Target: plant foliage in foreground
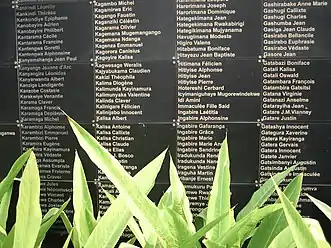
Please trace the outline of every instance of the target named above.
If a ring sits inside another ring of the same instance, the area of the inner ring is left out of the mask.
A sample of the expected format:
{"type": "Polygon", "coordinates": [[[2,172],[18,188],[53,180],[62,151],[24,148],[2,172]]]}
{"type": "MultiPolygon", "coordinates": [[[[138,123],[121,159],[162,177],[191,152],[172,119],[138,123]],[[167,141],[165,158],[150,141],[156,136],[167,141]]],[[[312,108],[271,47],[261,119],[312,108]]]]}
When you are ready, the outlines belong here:
{"type": "MultiPolygon", "coordinates": [[[[108,214],[110,218],[116,215],[116,222],[104,221],[97,224],[91,234],[94,239],[89,238],[84,247],[114,247],[120,235],[110,235],[114,239],[109,239],[109,234],[118,229],[123,230],[128,224],[142,247],[162,247],[169,248],[177,247],[188,248],[201,247],[201,238],[206,248],[223,247],[241,247],[247,239],[251,247],[307,247],[298,242],[300,235],[305,235],[310,242],[303,244],[324,244],[317,247],[329,247],[324,237],[319,242],[312,230],[322,233],[317,221],[304,221],[295,208],[301,191],[302,175],[297,176],[287,187],[283,193],[277,187],[289,173],[294,170],[295,166],[290,167],[285,171],[277,174],[264,183],[253,195],[248,203],[235,218],[233,209],[230,204],[230,165],[227,136],[223,142],[219,153],[214,180],[207,208],[197,218],[194,222],[185,189],[178,176],[174,162],[170,159],[170,186],[161,199],[157,206],[146,196],[153,185],[162,163],[166,150],[141,171],[149,170],[149,166],[155,170],[142,177],[141,184],[137,177],[143,173],[138,173],[135,177],[131,177],[114,157],[91,135],[72,119],[68,117],[69,122],[81,146],[90,158],[117,188],[121,194],[117,199],[106,192],[112,203],[103,218],[108,214]],[[280,197],[279,201],[270,205],[265,204],[276,189],[280,197]],[[280,246],[279,243],[284,237],[288,237],[288,246],[280,246]],[[146,180],[153,178],[150,187],[144,188],[146,180]],[[252,245],[262,238],[264,242],[258,246],[252,245]],[[134,221],[133,216],[138,219],[139,224],[134,221]],[[199,223],[198,228],[193,223],[199,223]],[[273,228],[259,228],[264,226],[273,228]]],[[[120,247],[137,247],[130,243],[121,243],[120,247]]]]}

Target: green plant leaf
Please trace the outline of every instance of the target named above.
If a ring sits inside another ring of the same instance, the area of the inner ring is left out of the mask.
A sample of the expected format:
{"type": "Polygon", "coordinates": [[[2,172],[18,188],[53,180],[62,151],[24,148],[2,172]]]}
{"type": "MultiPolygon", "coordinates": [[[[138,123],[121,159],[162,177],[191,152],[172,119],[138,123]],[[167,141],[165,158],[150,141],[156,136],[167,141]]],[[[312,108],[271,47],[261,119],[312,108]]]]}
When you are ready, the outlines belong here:
{"type": "Polygon", "coordinates": [[[15,225],[14,225],[8,234],[3,241],[2,246],[0,246],[2,248],[11,248],[13,247],[14,239],[15,229],[15,225]]]}
{"type": "Polygon", "coordinates": [[[62,211],[60,215],[61,218],[68,233],[72,232],[71,238],[74,248],[81,248],[82,246],[79,241],[77,231],[73,228],[69,219],[64,211],[62,211]]]}
{"type": "MultiPolygon", "coordinates": [[[[203,242],[207,248],[228,248],[228,246],[224,245],[220,245],[209,240],[208,239],[204,239],[203,242]]],[[[231,248],[233,247],[232,245],[231,248]]]]}
{"type": "Polygon", "coordinates": [[[42,215],[39,203],[40,201],[40,181],[38,167],[35,156],[32,151],[28,160],[26,167],[23,173],[22,178],[19,189],[19,196],[17,206],[15,227],[14,242],[13,248],[33,248],[35,244],[38,234],[42,218],[42,215]]]}
{"type": "Polygon", "coordinates": [[[73,229],[72,229],[69,234],[63,246],[63,248],[68,248],[68,247],[70,243],[71,238],[73,231],[73,229]]]}
{"type": "Polygon", "coordinates": [[[153,227],[160,241],[165,245],[172,247],[174,240],[169,230],[165,224],[160,221],[160,215],[159,210],[151,200],[144,194],[141,191],[134,181],[132,177],[128,174],[115,157],[108,153],[106,149],[100,145],[96,139],[69,117],[68,118],[69,122],[73,130],[80,145],[85,151],[93,162],[98,166],[119,191],[122,194],[127,195],[127,205],[131,211],[139,220],[144,219],[153,227]]]}
{"type": "Polygon", "coordinates": [[[205,225],[207,217],[207,212],[208,208],[204,208],[199,214],[195,216],[194,220],[194,224],[196,228],[197,231],[203,227],[205,225]]]}
{"type": "Polygon", "coordinates": [[[93,209],[93,205],[89,190],[84,171],[81,161],[76,150],[75,155],[73,174],[73,196],[74,218],[74,225],[78,235],[79,240],[82,246],[84,246],[92,232],[96,224],[96,221],[93,215],[94,211],[93,209]]]}
{"type": "Polygon", "coordinates": [[[271,204],[273,205],[268,205],[262,208],[253,210],[253,211],[236,223],[229,229],[227,233],[216,242],[213,243],[217,243],[222,246],[222,245],[226,245],[230,247],[239,243],[240,243],[241,246],[244,241],[250,234],[255,228],[258,223],[265,217],[281,208],[283,206],[280,204],[271,204]]]}
{"type": "Polygon", "coordinates": [[[136,241],[137,240],[136,237],[131,238],[129,241],[127,241],[128,244],[132,244],[133,245],[136,241]]]}
{"type": "Polygon", "coordinates": [[[70,201],[70,199],[69,199],[64,203],[63,203],[61,207],[53,214],[53,210],[52,212],[47,212],[50,214],[48,215],[47,215],[44,221],[41,225],[40,228],[36,242],[35,247],[39,247],[42,243],[48,231],[58,218],[67,206],[70,201]],[[52,215],[53,216],[49,216],[51,213],[52,215]]]}
{"type": "MultiPolygon", "coordinates": [[[[282,208],[274,213],[266,217],[259,226],[251,239],[249,243],[248,248],[266,248],[270,245],[272,241],[288,224],[282,208]]],[[[297,176],[289,183],[284,192],[285,194],[293,204],[295,207],[297,204],[300,196],[303,177],[303,173],[301,173],[297,176]]],[[[279,199],[275,202],[279,202],[279,199]]]]}
{"type": "Polygon", "coordinates": [[[308,194],[306,194],[315,205],[316,206],[325,214],[325,216],[329,218],[330,221],[331,219],[331,207],[326,204],[323,202],[319,200],[308,194]]]}
{"type": "Polygon", "coordinates": [[[184,221],[185,220],[190,231],[195,232],[195,228],[192,222],[193,222],[193,217],[190,209],[190,205],[188,197],[187,197],[185,188],[180,179],[178,175],[177,170],[173,161],[172,157],[170,155],[170,167],[169,174],[170,178],[171,196],[172,203],[170,209],[171,209],[183,217],[184,221]]]}
{"type": "MultiPolygon", "coordinates": [[[[318,245],[316,241],[310,231],[308,227],[296,209],[285,195],[278,187],[277,183],[273,181],[277,192],[281,201],[286,218],[292,233],[293,237],[298,248],[318,248],[318,245]]],[[[271,179],[273,180],[272,176],[271,179]]]]}
{"type": "MultiPolygon", "coordinates": [[[[144,246],[146,242],[145,241],[143,233],[142,233],[140,228],[136,221],[135,221],[133,217],[131,217],[128,222],[128,225],[130,229],[135,236],[138,240],[141,245],[144,246]]],[[[107,197],[110,201],[112,203],[117,199],[109,193],[105,190],[103,190],[107,197]]]]}
{"type": "Polygon", "coordinates": [[[5,230],[0,226],[0,234],[7,236],[7,234],[5,230]]]}
{"type": "Polygon", "coordinates": [[[296,244],[293,238],[291,230],[289,226],[288,226],[279,232],[269,245],[268,248],[296,248],[296,244]]]}
{"type": "MultiPolygon", "coordinates": [[[[97,246],[101,248],[104,247],[114,247],[128,223],[133,216],[129,208],[125,207],[127,203],[127,195],[121,193],[118,197],[110,206],[107,210],[105,214],[100,219],[98,224],[93,231],[86,244],[85,248],[95,248],[97,244],[97,246]]],[[[153,160],[149,163],[134,176],[134,181],[139,187],[143,193],[147,195],[150,191],[155,183],[156,177],[162,166],[165,156],[165,152],[163,152],[153,160]]]]}
{"type": "Polygon", "coordinates": [[[32,151],[31,148],[24,153],[15,161],[6,177],[0,182],[0,200],[2,199],[4,195],[9,189],[13,183],[15,178],[21,170],[29,158],[32,151]]]}
{"type": "Polygon", "coordinates": [[[128,243],[121,243],[119,247],[120,248],[140,248],[136,246],[128,243]]]}
{"type": "Polygon", "coordinates": [[[213,184],[208,203],[207,216],[206,224],[220,216],[222,216],[227,213],[229,215],[224,218],[213,228],[206,234],[207,238],[212,241],[216,241],[226,233],[234,223],[234,218],[230,211],[231,207],[230,198],[231,193],[230,188],[230,163],[228,147],[227,136],[226,136],[222,144],[218,155],[218,159],[214,179],[213,184]]]}
{"type": "MultiPolygon", "coordinates": [[[[238,221],[247,215],[252,211],[257,208],[262,206],[268,199],[273,193],[275,190],[274,185],[272,179],[269,179],[253,194],[250,200],[246,206],[241,210],[237,216],[237,221],[238,221]]],[[[273,177],[276,184],[277,185],[279,185],[289,173],[293,171],[297,165],[293,165],[295,166],[290,167],[286,170],[282,172],[278,173],[274,176],[273,177]]]]}
{"type": "Polygon", "coordinates": [[[172,198],[171,185],[164,193],[161,198],[158,204],[158,208],[162,209],[169,208],[171,207],[172,203],[172,198]]]}
{"type": "Polygon", "coordinates": [[[0,227],[4,229],[6,229],[6,225],[8,216],[8,212],[10,204],[12,192],[12,189],[13,185],[10,185],[8,189],[3,196],[0,202],[0,227]]]}
{"type": "Polygon", "coordinates": [[[314,237],[317,242],[319,247],[330,247],[326,240],[322,227],[320,225],[319,221],[316,220],[311,218],[304,218],[303,220],[307,225],[310,231],[314,237]]]}
{"type": "MultiPolygon", "coordinates": [[[[211,229],[221,221],[226,218],[227,218],[229,214],[227,213],[226,213],[222,216],[221,216],[210,222],[197,231],[190,239],[188,243],[191,244],[193,240],[193,243],[195,243],[201,238],[211,229]]],[[[233,212],[233,209],[231,209],[229,210],[233,212]]]]}

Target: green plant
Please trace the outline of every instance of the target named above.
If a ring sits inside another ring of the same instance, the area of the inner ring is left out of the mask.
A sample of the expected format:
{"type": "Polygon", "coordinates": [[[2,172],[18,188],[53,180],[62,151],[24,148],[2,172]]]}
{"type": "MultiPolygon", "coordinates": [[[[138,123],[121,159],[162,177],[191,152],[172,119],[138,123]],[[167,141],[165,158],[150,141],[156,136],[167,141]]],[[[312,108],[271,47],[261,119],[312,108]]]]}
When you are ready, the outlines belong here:
{"type": "MultiPolygon", "coordinates": [[[[233,210],[230,205],[230,164],[228,152],[227,137],[224,141],[220,150],[214,181],[207,208],[198,216],[195,223],[201,223],[197,229],[193,224],[193,219],[185,189],[178,176],[174,162],[170,159],[170,186],[161,199],[157,206],[145,196],[149,193],[143,190],[143,184],[139,183],[127,173],[116,159],[104,148],[85,130],[69,117],[69,122],[81,146],[90,158],[117,188],[121,194],[117,199],[109,194],[106,194],[112,202],[110,208],[119,206],[117,222],[121,223],[121,231],[128,224],[142,247],[201,247],[199,240],[203,237],[203,242],[207,248],[220,247],[241,247],[245,241],[250,239],[250,246],[256,248],[252,244],[261,237],[267,237],[263,247],[274,247],[277,242],[283,235],[287,235],[297,240],[290,217],[292,213],[299,214],[295,209],[301,190],[302,175],[297,176],[286,188],[285,193],[281,194],[280,201],[270,205],[264,205],[273,193],[277,187],[290,172],[295,169],[294,165],[285,171],[277,174],[264,183],[254,194],[246,206],[239,212],[238,216],[234,218],[233,210]],[[266,227],[276,223],[278,228],[264,231],[261,227],[263,223],[266,227]],[[283,203],[289,197],[292,201],[290,214],[286,213],[290,201],[283,203]],[[134,221],[133,216],[138,219],[139,225],[134,221]]],[[[100,246],[98,234],[92,244],[101,247],[114,247],[107,246],[109,239],[105,238],[106,231],[102,232],[100,246]]],[[[153,173],[148,174],[144,179],[152,177],[154,181],[161,166],[160,162],[154,169],[153,173]]],[[[137,247],[131,243],[122,243],[120,247],[137,247]]],[[[100,227],[98,223],[91,234],[96,234],[95,230],[100,227]]]]}
{"type": "Polygon", "coordinates": [[[69,200],[62,205],[60,209],[53,208],[49,210],[43,218],[42,217],[39,200],[40,194],[40,181],[38,167],[35,155],[32,150],[28,150],[17,159],[5,179],[0,184],[0,224],[1,228],[0,237],[0,248],[39,248],[42,244],[47,232],[68,204],[69,200]],[[6,224],[8,216],[8,212],[13,184],[15,179],[25,164],[27,164],[23,172],[19,187],[19,196],[16,208],[16,222],[7,235],[6,230],[6,224]]]}
{"type": "Polygon", "coordinates": [[[331,207],[329,206],[325,203],[319,200],[308,194],[307,195],[310,199],[315,205],[316,206],[322,211],[329,220],[331,220],[331,207]]]}

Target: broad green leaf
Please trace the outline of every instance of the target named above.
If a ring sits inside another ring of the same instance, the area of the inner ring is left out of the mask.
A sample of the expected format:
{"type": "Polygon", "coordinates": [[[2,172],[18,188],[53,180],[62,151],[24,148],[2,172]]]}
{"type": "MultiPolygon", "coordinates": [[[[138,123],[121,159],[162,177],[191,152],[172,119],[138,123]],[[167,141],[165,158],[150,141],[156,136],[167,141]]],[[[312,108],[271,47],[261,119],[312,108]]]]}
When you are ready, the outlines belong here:
{"type": "MultiPolygon", "coordinates": [[[[272,179],[269,179],[253,194],[250,200],[246,206],[241,210],[237,216],[237,221],[241,219],[247,215],[252,211],[257,208],[262,206],[268,199],[273,193],[275,190],[274,185],[272,179]]],[[[281,182],[282,182],[287,175],[294,170],[297,165],[292,166],[288,168],[288,169],[273,176],[274,180],[278,186],[281,182]]]]}
{"type": "Polygon", "coordinates": [[[268,247],[269,248],[296,248],[296,244],[293,238],[291,230],[289,226],[288,226],[282,230],[282,231],[277,234],[268,247]]]}
{"type": "MultiPolygon", "coordinates": [[[[134,235],[138,240],[141,245],[144,246],[146,242],[145,241],[143,234],[139,226],[132,216],[128,222],[128,225],[130,229],[134,235]]],[[[109,193],[105,190],[104,191],[106,195],[112,204],[115,200],[117,199],[109,193]]]]}
{"type": "Polygon", "coordinates": [[[69,235],[72,232],[71,238],[74,248],[81,248],[82,246],[79,242],[78,235],[76,229],[72,227],[72,226],[69,219],[64,211],[62,211],[60,215],[61,218],[68,233],[69,235]]]}
{"type": "Polygon", "coordinates": [[[173,210],[183,217],[186,222],[188,227],[190,231],[195,232],[195,228],[192,222],[193,222],[193,217],[190,209],[190,205],[188,197],[187,197],[185,188],[180,179],[177,172],[175,165],[171,156],[170,157],[170,168],[169,172],[170,178],[170,183],[172,198],[171,196],[172,204],[171,209],[173,210]]]}
{"type": "Polygon", "coordinates": [[[94,211],[93,209],[93,205],[89,190],[84,171],[81,161],[76,150],[75,155],[73,174],[73,196],[74,218],[74,225],[77,232],[79,240],[82,246],[84,246],[92,232],[96,224],[96,221],[93,215],[94,211]]]}
{"type": "Polygon", "coordinates": [[[273,205],[268,205],[262,208],[253,210],[253,211],[239,221],[229,229],[227,233],[216,242],[214,242],[220,245],[227,245],[230,247],[238,243],[242,244],[243,242],[255,228],[258,223],[265,217],[281,208],[283,206],[280,204],[271,204],[273,205]]]}
{"type": "Polygon", "coordinates": [[[326,204],[323,202],[319,200],[308,194],[306,194],[310,199],[324,214],[331,220],[331,207],[326,204]]]}
{"type": "Polygon", "coordinates": [[[208,223],[220,216],[222,216],[226,213],[229,215],[223,219],[213,228],[206,234],[207,238],[212,241],[216,241],[227,232],[234,223],[234,218],[230,211],[231,207],[230,198],[231,193],[230,188],[230,163],[228,147],[227,136],[226,136],[222,144],[218,155],[218,159],[214,179],[213,184],[208,203],[207,218],[206,223],[208,223]]]}
{"type": "MultiPolygon", "coordinates": [[[[256,231],[254,235],[251,239],[249,243],[248,248],[267,248],[275,237],[288,225],[286,218],[282,209],[281,209],[266,217],[259,226],[256,231]]],[[[297,204],[300,196],[303,177],[302,173],[297,176],[289,183],[284,192],[285,194],[293,204],[295,207],[297,204]]],[[[279,202],[279,199],[276,201],[279,202]]]]}
{"type": "MultiPolygon", "coordinates": [[[[40,246],[45,238],[46,234],[51,227],[55,222],[67,206],[70,201],[70,199],[68,199],[56,212],[56,213],[51,216],[52,217],[46,216],[44,223],[41,224],[40,228],[36,242],[36,247],[40,246]]],[[[53,212],[47,212],[51,214],[53,212]]]]}
{"type": "Polygon", "coordinates": [[[100,145],[96,139],[69,117],[68,118],[69,122],[75,134],[80,145],[85,151],[93,162],[98,166],[119,191],[119,192],[127,197],[127,205],[130,209],[133,215],[135,215],[139,220],[144,219],[153,227],[161,242],[171,248],[174,240],[169,230],[164,222],[160,221],[160,214],[159,210],[155,205],[146,195],[142,193],[141,189],[137,186],[132,177],[128,174],[115,157],[108,153],[106,149],[100,145]]]}
{"type": "Polygon", "coordinates": [[[13,248],[33,248],[35,244],[38,234],[42,218],[42,215],[39,203],[40,201],[40,181],[38,167],[35,156],[32,151],[29,159],[28,159],[26,167],[23,173],[22,178],[19,189],[19,196],[17,206],[15,227],[14,242],[13,248]]]}
{"type": "MultiPolygon", "coordinates": [[[[221,216],[210,222],[206,225],[204,226],[200,229],[191,237],[190,238],[188,243],[190,244],[195,243],[201,238],[211,229],[221,221],[225,218],[227,218],[229,214],[227,213],[226,213],[222,216],[221,216]]],[[[233,209],[231,209],[229,210],[233,212],[233,209]]]]}
{"type": "MultiPolygon", "coordinates": [[[[132,216],[130,209],[126,207],[127,201],[127,196],[124,194],[120,194],[116,200],[112,203],[103,216],[99,221],[98,225],[94,229],[87,242],[85,248],[95,248],[96,245],[101,248],[106,247],[113,247],[118,241],[121,235],[128,223],[132,216]]],[[[156,177],[162,166],[165,156],[165,152],[163,152],[142,169],[135,175],[133,180],[139,187],[143,193],[147,195],[150,191],[155,183],[156,177]]]]}
{"type": "Polygon", "coordinates": [[[58,212],[59,208],[52,208],[49,210],[48,211],[43,217],[42,220],[41,225],[48,221],[53,216],[58,212]]]}
{"type": "Polygon", "coordinates": [[[73,231],[73,229],[72,229],[69,234],[63,246],[63,248],[68,248],[68,247],[70,243],[71,238],[73,231]]]}
{"type": "Polygon", "coordinates": [[[3,227],[1,228],[6,229],[6,225],[8,216],[8,212],[10,204],[12,192],[12,189],[13,185],[10,185],[8,189],[0,200],[0,227],[3,227]]]}
{"type": "Polygon", "coordinates": [[[317,242],[319,247],[330,247],[330,246],[327,242],[322,228],[317,220],[309,218],[303,218],[304,222],[307,224],[310,231],[314,237],[317,242]]]}
{"type": "MultiPolygon", "coordinates": [[[[281,201],[286,218],[292,233],[293,237],[298,248],[318,248],[318,245],[308,227],[296,209],[285,195],[278,187],[275,181],[274,183],[275,187],[281,201]]],[[[271,179],[273,179],[272,176],[271,179]]]]}
{"type": "Polygon", "coordinates": [[[183,247],[187,246],[188,242],[190,245],[188,246],[192,248],[196,247],[196,244],[192,242],[190,244],[189,239],[193,234],[186,222],[186,220],[179,214],[173,210],[169,208],[165,208],[167,209],[161,210],[163,214],[161,216],[170,232],[174,240],[171,247],[183,247]]]}
{"type": "Polygon", "coordinates": [[[198,215],[196,215],[194,219],[194,223],[196,230],[199,230],[200,229],[205,225],[207,217],[207,212],[208,208],[204,208],[198,215]]]}
{"type": "Polygon", "coordinates": [[[29,158],[32,151],[31,148],[24,153],[15,161],[6,177],[0,182],[0,200],[2,199],[5,193],[6,193],[13,183],[15,178],[21,170],[26,162],[29,158]]]}

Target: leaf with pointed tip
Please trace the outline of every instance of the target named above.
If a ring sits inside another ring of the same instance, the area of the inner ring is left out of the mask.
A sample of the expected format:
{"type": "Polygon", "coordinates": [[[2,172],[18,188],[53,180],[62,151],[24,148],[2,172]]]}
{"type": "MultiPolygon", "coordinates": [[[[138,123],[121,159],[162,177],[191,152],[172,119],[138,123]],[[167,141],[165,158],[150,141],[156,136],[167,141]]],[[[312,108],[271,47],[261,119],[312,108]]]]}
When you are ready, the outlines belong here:
{"type": "Polygon", "coordinates": [[[319,221],[316,220],[311,218],[304,218],[303,220],[307,225],[310,231],[314,237],[318,244],[319,248],[330,247],[327,241],[326,240],[323,230],[319,222],[319,221]]]}
{"type": "MultiPolygon", "coordinates": [[[[283,206],[284,213],[292,233],[293,237],[298,248],[318,248],[318,245],[308,227],[296,209],[285,195],[279,188],[276,182],[273,181],[275,187],[280,199],[283,206]]],[[[270,178],[273,180],[273,177],[270,178]]]]}
{"type": "MultiPolygon", "coordinates": [[[[288,225],[286,218],[282,209],[281,209],[268,216],[262,221],[254,235],[251,239],[249,243],[248,248],[267,248],[275,237],[288,225]]],[[[300,196],[303,177],[302,173],[297,176],[289,183],[284,192],[285,194],[293,204],[295,207],[297,204],[300,196]]],[[[279,202],[279,199],[276,201],[279,202]]]]}
{"type": "Polygon", "coordinates": [[[45,219],[44,223],[41,224],[40,228],[36,242],[36,244],[35,246],[37,247],[41,245],[48,231],[58,218],[67,206],[70,201],[70,199],[69,199],[64,203],[63,203],[61,207],[50,217],[47,216],[47,221],[45,217],[45,219]]]}
{"type": "Polygon", "coordinates": [[[115,157],[110,154],[105,148],[101,146],[99,142],[90,134],[73,120],[69,116],[68,118],[69,122],[73,130],[80,145],[85,151],[89,157],[99,168],[115,186],[121,194],[124,194],[127,198],[127,205],[130,209],[133,215],[137,217],[139,220],[144,219],[154,228],[155,232],[158,236],[158,239],[165,245],[172,247],[173,242],[175,242],[169,230],[162,220],[160,223],[160,214],[159,210],[151,200],[146,195],[142,193],[141,189],[137,186],[132,177],[128,174],[115,157]]]}
{"type": "Polygon", "coordinates": [[[306,194],[315,205],[316,206],[324,213],[326,217],[328,217],[331,221],[331,207],[326,204],[323,202],[319,200],[308,194],[306,194]]]}
{"type": "MultiPolygon", "coordinates": [[[[247,215],[252,211],[257,208],[261,207],[269,198],[272,195],[275,190],[273,182],[271,179],[268,179],[252,196],[250,200],[246,206],[241,210],[237,216],[237,221],[238,221],[247,215]]],[[[295,166],[290,167],[286,170],[282,172],[278,173],[274,176],[273,177],[277,185],[279,185],[289,173],[293,171],[297,165],[293,165],[295,166]]]]}
{"type": "Polygon", "coordinates": [[[194,224],[197,231],[203,227],[205,225],[207,217],[207,209],[209,208],[204,208],[199,214],[195,216],[194,220],[194,224]]]}
{"type": "Polygon", "coordinates": [[[226,233],[234,223],[234,218],[232,214],[232,217],[230,212],[231,207],[230,198],[231,193],[230,188],[230,163],[228,147],[227,136],[226,136],[223,142],[219,151],[217,164],[214,179],[213,184],[208,203],[207,216],[206,223],[208,223],[220,216],[222,216],[226,213],[229,215],[223,219],[213,228],[206,234],[207,238],[212,241],[216,241],[226,233]]]}
{"type": "Polygon", "coordinates": [[[127,243],[130,244],[132,244],[133,245],[136,241],[137,240],[136,237],[131,238],[130,241],[129,239],[127,243]]]}
{"type": "Polygon", "coordinates": [[[6,229],[6,225],[8,216],[8,212],[10,204],[12,192],[12,189],[13,185],[10,185],[8,189],[5,193],[1,200],[0,201],[0,226],[1,228],[6,229]]]}
{"type": "Polygon", "coordinates": [[[229,230],[223,237],[221,237],[217,243],[220,245],[226,245],[230,246],[234,245],[238,243],[242,244],[244,241],[255,228],[258,223],[265,217],[281,208],[283,206],[280,204],[271,204],[273,205],[268,205],[262,208],[253,210],[253,211],[239,221],[234,225],[229,230]]]}
{"type": "Polygon", "coordinates": [[[171,197],[172,203],[170,209],[171,209],[183,217],[184,221],[185,220],[190,231],[195,232],[195,228],[192,222],[193,222],[193,217],[190,209],[190,205],[188,197],[187,197],[185,188],[180,179],[178,175],[177,170],[173,161],[172,157],[170,155],[170,168],[169,173],[170,177],[171,197]]]}
{"type": "Polygon", "coordinates": [[[170,208],[172,204],[172,198],[171,185],[164,193],[161,198],[158,204],[158,207],[161,209],[170,208]]]}
{"type": "MultiPolygon", "coordinates": [[[[133,216],[129,208],[124,207],[122,206],[126,206],[127,200],[127,195],[121,193],[116,200],[112,203],[95,228],[89,238],[86,244],[85,248],[94,248],[97,244],[98,248],[109,247],[113,247],[118,241],[121,235],[128,223],[130,219],[133,216]]],[[[156,178],[162,166],[165,156],[165,152],[163,152],[148,164],[135,175],[133,179],[143,193],[147,195],[150,191],[155,183],[156,178]]]]}
{"type": "Polygon", "coordinates": [[[82,246],[84,246],[92,232],[96,224],[96,221],[93,215],[94,211],[93,209],[93,205],[89,190],[84,171],[81,161],[78,155],[77,151],[75,151],[75,156],[73,172],[73,196],[74,218],[74,225],[78,235],[79,240],[82,246]]]}
{"type": "Polygon", "coordinates": [[[68,248],[68,247],[70,243],[71,238],[73,231],[73,229],[72,229],[69,234],[63,246],[63,248],[68,248]]]}
{"type": "Polygon", "coordinates": [[[60,208],[52,208],[49,210],[48,211],[43,217],[42,220],[41,225],[48,221],[53,216],[56,214],[59,209],[60,208]]]}
{"type": "Polygon", "coordinates": [[[39,203],[40,201],[40,181],[38,167],[35,156],[32,151],[27,162],[27,164],[23,173],[22,178],[19,189],[19,196],[17,204],[16,219],[15,225],[14,242],[13,248],[33,248],[35,244],[38,234],[42,219],[42,215],[39,203]]]}
{"type": "Polygon", "coordinates": [[[13,183],[16,177],[23,167],[29,158],[32,151],[31,148],[24,153],[15,161],[6,177],[0,182],[0,199],[2,199],[5,193],[6,193],[13,183]]]}

